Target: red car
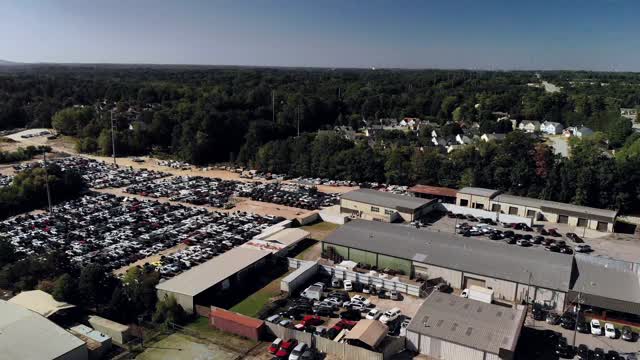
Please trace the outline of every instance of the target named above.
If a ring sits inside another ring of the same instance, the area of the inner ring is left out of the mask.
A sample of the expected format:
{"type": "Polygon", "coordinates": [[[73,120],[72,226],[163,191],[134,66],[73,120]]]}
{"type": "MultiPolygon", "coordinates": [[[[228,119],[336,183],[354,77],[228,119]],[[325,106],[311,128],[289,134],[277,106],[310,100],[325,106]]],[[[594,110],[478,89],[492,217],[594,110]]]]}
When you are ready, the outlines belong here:
{"type": "Polygon", "coordinates": [[[297,329],[303,329],[308,326],[315,326],[319,325],[323,323],[323,321],[319,316],[315,315],[306,315],[299,324],[293,326],[297,329]]]}
{"type": "Polygon", "coordinates": [[[355,321],[343,319],[336,324],[337,327],[351,329],[356,325],[358,321],[355,321]]]}
{"type": "Polygon", "coordinates": [[[282,343],[282,339],[280,338],[276,338],[269,347],[268,350],[269,353],[274,354],[278,351],[282,343]]]}
{"type": "Polygon", "coordinates": [[[283,343],[282,344],[279,349],[276,353],[276,356],[281,358],[288,357],[291,352],[299,342],[295,339],[289,339],[289,340],[283,343]]]}

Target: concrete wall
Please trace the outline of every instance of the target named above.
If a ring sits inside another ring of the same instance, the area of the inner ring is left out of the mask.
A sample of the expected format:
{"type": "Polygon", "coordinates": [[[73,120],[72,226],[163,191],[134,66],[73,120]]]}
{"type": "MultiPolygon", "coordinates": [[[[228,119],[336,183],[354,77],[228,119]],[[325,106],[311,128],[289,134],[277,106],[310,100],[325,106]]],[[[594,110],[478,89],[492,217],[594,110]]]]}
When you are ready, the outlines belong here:
{"type": "Polygon", "coordinates": [[[392,222],[392,215],[396,213],[396,210],[394,209],[381,206],[372,206],[372,205],[345,199],[341,199],[340,204],[341,208],[345,208],[359,213],[359,217],[369,220],[375,220],[387,222],[392,222]],[[372,211],[372,208],[378,208],[377,212],[372,211]]]}
{"type": "MultiPolygon", "coordinates": [[[[559,214],[551,213],[545,213],[545,218],[550,222],[554,223],[558,223],[559,214]]],[[[587,219],[587,229],[597,230],[598,222],[597,220],[593,220],[587,219]]],[[[579,217],[572,216],[568,216],[568,225],[575,227],[579,227],[577,225],[579,217]]],[[[607,232],[613,232],[614,223],[607,223],[607,232]]]]}
{"type": "Polygon", "coordinates": [[[181,305],[187,314],[192,314],[195,312],[194,303],[194,297],[182,294],[180,294],[160,289],[158,289],[157,292],[158,299],[161,301],[167,296],[172,296],[176,299],[177,303],[181,305]]]}
{"type": "Polygon", "coordinates": [[[494,299],[497,300],[515,301],[516,293],[517,283],[493,278],[485,276],[465,272],[462,277],[467,277],[475,279],[484,280],[485,282],[485,287],[490,288],[494,290],[494,299]]]}
{"type": "Polygon", "coordinates": [[[462,287],[462,272],[417,262],[413,262],[415,274],[416,276],[422,274],[423,278],[430,279],[438,278],[442,278],[453,287],[458,289],[462,287]]]}
{"type": "Polygon", "coordinates": [[[485,352],[439,339],[408,331],[407,334],[407,348],[412,350],[417,351],[421,354],[429,356],[430,358],[448,360],[485,360],[485,352]]]}
{"type": "Polygon", "coordinates": [[[468,204],[465,207],[473,208],[477,209],[481,206],[486,210],[490,210],[490,197],[472,195],[466,194],[458,193],[456,197],[456,205],[461,206],[465,206],[461,204],[463,200],[467,200],[468,204]]]}

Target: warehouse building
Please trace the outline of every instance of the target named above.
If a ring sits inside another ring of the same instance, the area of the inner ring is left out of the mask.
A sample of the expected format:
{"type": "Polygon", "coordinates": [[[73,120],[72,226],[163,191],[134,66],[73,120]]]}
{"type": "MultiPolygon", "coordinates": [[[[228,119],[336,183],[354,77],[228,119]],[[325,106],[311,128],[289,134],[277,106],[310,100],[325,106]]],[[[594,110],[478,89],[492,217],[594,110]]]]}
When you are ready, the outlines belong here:
{"type": "Polygon", "coordinates": [[[436,204],[437,200],[412,197],[369,189],[359,189],[341,195],[340,206],[341,213],[367,220],[372,220],[386,222],[411,222],[430,212],[436,204]]]}
{"type": "MultiPolygon", "coordinates": [[[[242,287],[241,283],[250,278],[252,273],[257,271],[269,261],[272,252],[243,246],[232,249],[212,259],[166,281],[159,283],[156,287],[158,299],[163,299],[167,296],[173,296],[187,313],[196,313],[196,304],[209,304],[210,300],[217,292],[236,286],[242,287]]],[[[206,312],[208,317],[209,308],[207,307],[206,312]]]]}
{"type": "Polygon", "coordinates": [[[594,208],[539,199],[503,194],[496,190],[480,188],[472,188],[468,187],[458,191],[457,200],[457,205],[461,206],[487,210],[494,212],[532,218],[537,221],[565,224],[575,227],[581,227],[604,232],[613,232],[617,211],[611,210],[594,208]]]}
{"type": "Polygon", "coordinates": [[[416,185],[408,189],[408,192],[414,196],[420,198],[431,199],[435,199],[442,203],[446,203],[455,204],[458,190],[444,187],[440,187],[423,185],[416,185]]]}
{"type": "Polygon", "coordinates": [[[530,300],[562,310],[565,303],[565,295],[569,288],[573,258],[564,254],[547,252],[541,249],[525,248],[458,236],[454,234],[427,231],[406,226],[355,220],[334,231],[323,243],[323,251],[333,250],[346,259],[383,268],[389,268],[399,270],[406,274],[428,278],[442,278],[454,288],[462,289],[475,285],[493,289],[496,301],[510,304],[530,300]]]}
{"type": "Polygon", "coordinates": [[[575,304],[579,301],[581,305],[589,307],[606,318],[610,317],[640,322],[640,276],[638,272],[638,264],[606,258],[580,254],[576,254],[571,289],[567,295],[567,304],[575,304]]]}
{"type": "Polygon", "coordinates": [[[456,203],[458,206],[467,207],[478,209],[482,209],[487,210],[490,208],[490,200],[501,192],[497,190],[483,188],[473,187],[465,187],[457,191],[456,203]]]}
{"type": "Polygon", "coordinates": [[[518,340],[526,317],[525,307],[515,308],[508,308],[439,292],[433,292],[424,302],[407,328],[407,347],[431,358],[447,360],[484,360],[513,359],[518,340]]]}
{"type": "Polygon", "coordinates": [[[37,313],[12,303],[0,299],[0,358],[4,359],[57,360],[88,360],[88,352],[85,342],[55,324],[37,313]]]}

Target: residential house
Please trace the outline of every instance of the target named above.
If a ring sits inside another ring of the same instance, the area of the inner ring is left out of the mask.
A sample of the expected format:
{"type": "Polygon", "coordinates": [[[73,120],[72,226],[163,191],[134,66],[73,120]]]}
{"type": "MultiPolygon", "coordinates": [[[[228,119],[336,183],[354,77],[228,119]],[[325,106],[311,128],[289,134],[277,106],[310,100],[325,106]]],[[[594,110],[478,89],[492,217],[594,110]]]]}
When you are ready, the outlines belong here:
{"type": "Polygon", "coordinates": [[[505,139],[506,138],[506,134],[495,134],[497,133],[488,134],[484,133],[480,138],[481,140],[485,142],[496,141],[501,141],[505,139]]]}
{"type": "Polygon", "coordinates": [[[625,118],[635,121],[637,120],[638,110],[637,108],[620,108],[620,115],[625,118]]]}
{"type": "Polygon", "coordinates": [[[535,132],[540,130],[540,121],[524,120],[519,124],[519,129],[526,132],[531,133],[535,132]]]}
{"type": "Polygon", "coordinates": [[[579,138],[581,138],[584,136],[588,136],[593,135],[594,131],[592,129],[585,127],[581,125],[581,126],[574,127],[570,127],[566,128],[563,132],[563,135],[567,137],[575,136],[579,138]]]}
{"type": "Polygon", "coordinates": [[[550,135],[554,135],[561,134],[564,128],[562,124],[555,122],[546,121],[541,124],[540,129],[542,132],[550,135]]]}
{"type": "Polygon", "coordinates": [[[472,143],[472,139],[469,137],[463,134],[458,134],[455,139],[458,144],[463,145],[471,144],[472,143]]]}

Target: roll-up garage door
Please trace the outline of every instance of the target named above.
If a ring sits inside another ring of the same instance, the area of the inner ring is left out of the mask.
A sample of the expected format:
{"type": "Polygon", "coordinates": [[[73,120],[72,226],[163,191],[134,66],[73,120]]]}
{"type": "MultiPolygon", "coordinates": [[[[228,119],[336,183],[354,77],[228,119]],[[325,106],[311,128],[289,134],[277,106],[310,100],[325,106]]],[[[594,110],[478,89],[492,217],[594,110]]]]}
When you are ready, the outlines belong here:
{"type": "Polygon", "coordinates": [[[464,276],[464,284],[463,288],[468,288],[472,285],[474,285],[482,287],[486,287],[486,281],[484,280],[464,276]]]}

